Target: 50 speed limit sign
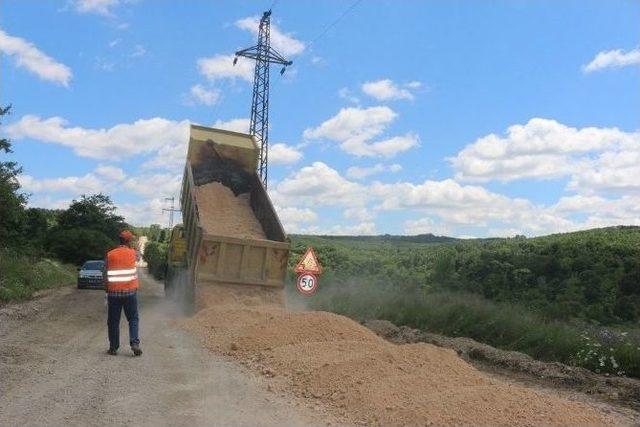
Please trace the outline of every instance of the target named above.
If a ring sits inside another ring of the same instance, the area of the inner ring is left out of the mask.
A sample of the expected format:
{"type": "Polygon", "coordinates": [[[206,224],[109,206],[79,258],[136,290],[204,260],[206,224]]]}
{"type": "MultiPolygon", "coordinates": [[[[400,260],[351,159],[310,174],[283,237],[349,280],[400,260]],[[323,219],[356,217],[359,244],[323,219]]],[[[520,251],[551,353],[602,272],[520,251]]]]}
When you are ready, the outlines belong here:
{"type": "Polygon", "coordinates": [[[310,273],[303,273],[298,275],[297,280],[297,288],[299,292],[303,294],[308,296],[312,295],[317,291],[318,281],[316,276],[310,273]]]}

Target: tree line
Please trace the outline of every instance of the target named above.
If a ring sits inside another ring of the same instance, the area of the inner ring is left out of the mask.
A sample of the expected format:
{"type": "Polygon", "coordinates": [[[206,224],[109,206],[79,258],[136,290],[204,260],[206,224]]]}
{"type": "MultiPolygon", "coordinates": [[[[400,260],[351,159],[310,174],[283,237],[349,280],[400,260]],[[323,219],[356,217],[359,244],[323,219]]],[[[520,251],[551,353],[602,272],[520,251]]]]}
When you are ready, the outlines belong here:
{"type": "Polygon", "coordinates": [[[621,226],[533,238],[518,237],[509,239],[457,240],[449,243],[417,244],[414,239],[402,239],[402,235],[391,239],[330,238],[317,236],[292,236],[293,250],[292,265],[308,245],[313,245],[327,271],[336,282],[359,281],[364,287],[378,283],[402,291],[417,289],[425,292],[444,291],[457,291],[477,294],[491,301],[521,303],[547,318],[560,320],[579,319],[606,325],[640,321],[640,227],[621,226]]]}

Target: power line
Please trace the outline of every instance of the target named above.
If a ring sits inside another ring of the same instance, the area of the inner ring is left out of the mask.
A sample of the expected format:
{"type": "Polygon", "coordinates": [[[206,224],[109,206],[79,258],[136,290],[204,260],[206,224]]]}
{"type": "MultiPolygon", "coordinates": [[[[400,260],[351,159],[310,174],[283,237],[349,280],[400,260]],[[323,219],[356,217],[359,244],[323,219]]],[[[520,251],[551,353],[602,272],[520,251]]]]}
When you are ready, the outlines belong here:
{"type": "Polygon", "coordinates": [[[355,0],[348,8],[344,10],[342,14],[336,19],[332,22],[324,27],[320,34],[313,39],[309,44],[309,48],[315,44],[315,42],[341,21],[344,17],[360,3],[363,1],[361,0],[355,0]]]}

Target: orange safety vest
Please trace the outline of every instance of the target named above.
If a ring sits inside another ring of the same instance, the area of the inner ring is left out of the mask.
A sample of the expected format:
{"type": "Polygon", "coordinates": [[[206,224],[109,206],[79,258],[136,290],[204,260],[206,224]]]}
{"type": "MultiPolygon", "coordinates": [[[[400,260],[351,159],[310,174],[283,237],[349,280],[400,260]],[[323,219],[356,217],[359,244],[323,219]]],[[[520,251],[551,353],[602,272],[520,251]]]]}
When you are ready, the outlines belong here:
{"type": "Polygon", "coordinates": [[[126,246],[120,246],[107,253],[107,291],[111,292],[126,291],[133,291],[138,289],[138,281],[136,265],[136,251],[126,246]]]}

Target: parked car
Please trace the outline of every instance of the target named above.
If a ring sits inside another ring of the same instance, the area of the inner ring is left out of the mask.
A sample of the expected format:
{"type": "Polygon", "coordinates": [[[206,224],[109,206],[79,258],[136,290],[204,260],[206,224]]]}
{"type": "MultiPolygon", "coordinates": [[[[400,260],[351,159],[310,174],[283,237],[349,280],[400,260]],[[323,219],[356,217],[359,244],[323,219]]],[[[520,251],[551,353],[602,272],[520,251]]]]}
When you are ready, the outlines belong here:
{"type": "Polygon", "coordinates": [[[100,260],[90,260],[85,262],[78,272],[77,285],[78,289],[91,288],[100,289],[104,289],[103,275],[104,265],[104,261],[100,260]]]}

